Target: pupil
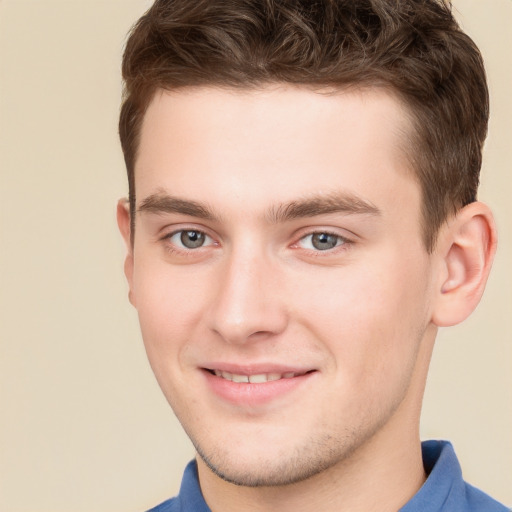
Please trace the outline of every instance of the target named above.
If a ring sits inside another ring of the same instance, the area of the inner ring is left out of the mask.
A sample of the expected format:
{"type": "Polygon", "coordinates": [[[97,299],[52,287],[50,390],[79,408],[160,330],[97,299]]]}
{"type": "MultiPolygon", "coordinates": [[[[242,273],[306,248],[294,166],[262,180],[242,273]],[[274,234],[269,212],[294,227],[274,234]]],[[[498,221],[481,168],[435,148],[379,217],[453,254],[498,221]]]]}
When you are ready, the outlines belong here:
{"type": "Polygon", "coordinates": [[[180,237],[181,241],[185,247],[190,248],[194,248],[201,247],[204,242],[204,234],[200,232],[196,231],[183,231],[180,237]]]}
{"type": "Polygon", "coordinates": [[[316,249],[323,250],[331,249],[336,247],[338,240],[338,236],[325,233],[318,233],[313,235],[312,240],[312,244],[316,249]]]}

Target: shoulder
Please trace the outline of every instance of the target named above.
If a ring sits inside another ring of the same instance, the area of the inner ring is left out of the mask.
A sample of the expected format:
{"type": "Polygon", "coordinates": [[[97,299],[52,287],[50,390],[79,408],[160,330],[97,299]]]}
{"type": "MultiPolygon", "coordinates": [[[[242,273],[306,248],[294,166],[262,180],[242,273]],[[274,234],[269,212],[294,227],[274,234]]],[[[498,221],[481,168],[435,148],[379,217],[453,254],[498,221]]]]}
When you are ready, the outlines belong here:
{"type": "Polygon", "coordinates": [[[177,498],[172,498],[167,500],[153,508],[147,511],[148,512],[178,512],[180,511],[180,507],[177,498]]]}
{"type": "Polygon", "coordinates": [[[146,512],[179,512],[180,510],[179,504],[177,499],[175,498],[171,498],[151,509],[146,512]]]}
{"type": "Polygon", "coordinates": [[[192,460],[187,466],[184,473],[179,493],[176,497],[167,500],[148,511],[149,512],[211,512],[203,498],[199,484],[196,461],[192,460]]]}
{"type": "Polygon", "coordinates": [[[465,483],[465,492],[468,509],[468,512],[510,512],[511,509],[498,502],[488,495],[469,484],[465,483]]]}

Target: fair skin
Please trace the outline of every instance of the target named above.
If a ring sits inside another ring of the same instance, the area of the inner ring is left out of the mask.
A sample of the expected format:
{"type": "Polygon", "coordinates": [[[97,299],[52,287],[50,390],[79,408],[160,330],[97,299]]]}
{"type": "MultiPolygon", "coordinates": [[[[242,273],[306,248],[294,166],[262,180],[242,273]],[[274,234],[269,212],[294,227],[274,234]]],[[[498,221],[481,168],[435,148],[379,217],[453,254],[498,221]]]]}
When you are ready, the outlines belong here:
{"type": "Polygon", "coordinates": [[[425,251],[420,223],[421,193],[406,155],[409,122],[403,106],[385,90],[348,91],[324,95],[301,87],[268,86],[254,92],[199,88],[156,93],[144,118],[136,167],[137,210],[133,246],[130,241],[130,216],[124,200],[118,205],[118,221],[128,249],[125,267],[132,303],[137,309],[148,357],[161,388],[198,451],[198,468],[202,492],[212,511],[396,511],[409,500],[424,482],[418,429],[422,396],[437,327],[457,323],[469,315],[481,296],[496,244],[491,212],[481,203],[471,203],[442,227],[434,252],[425,251]]]}

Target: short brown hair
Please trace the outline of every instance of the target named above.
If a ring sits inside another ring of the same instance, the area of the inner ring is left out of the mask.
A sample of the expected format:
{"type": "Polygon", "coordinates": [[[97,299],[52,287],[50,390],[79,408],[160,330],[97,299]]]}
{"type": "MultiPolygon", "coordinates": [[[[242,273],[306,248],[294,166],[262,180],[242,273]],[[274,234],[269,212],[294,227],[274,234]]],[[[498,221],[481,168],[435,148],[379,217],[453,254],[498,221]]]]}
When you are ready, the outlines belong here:
{"type": "Polygon", "coordinates": [[[453,17],[449,3],[441,0],[157,0],[133,27],[125,48],[122,69],[125,86],[119,129],[128,174],[132,229],[135,210],[134,170],[142,121],[146,110],[156,91],[203,85],[237,88],[252,88],[272,83],[302,84],[307,86],[340,88],[352,86],[389,88],[407,105],[415,127],[409,151],[414,170],[422,190],[423,233],[427,250],[432,250],[438,229],[449,215],[476,199],[482,156],[482,147],[487,132],[488,112],[488,92],[482,58],[474,42],[462,32],[453,17]]]}

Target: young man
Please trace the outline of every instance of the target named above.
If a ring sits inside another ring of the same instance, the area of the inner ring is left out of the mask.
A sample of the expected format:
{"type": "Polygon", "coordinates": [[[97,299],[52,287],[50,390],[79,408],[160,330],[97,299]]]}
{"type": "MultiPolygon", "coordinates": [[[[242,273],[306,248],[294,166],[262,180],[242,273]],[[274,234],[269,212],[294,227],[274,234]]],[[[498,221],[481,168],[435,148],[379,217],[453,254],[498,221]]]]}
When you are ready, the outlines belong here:
{"type": "Polygon", "coordinates": [[[197,460],[187,466],[179,496],[153,509],[160,511],[455,511],[504,512],[504,507],[464,482],[452,447],[446,442],[419,443],[419,421],[422,397],[437,328],[462,322],[477,305],[486,283],[497,241],[490,209],[476,200],[482,146],[487,130],[488,96],[481,56],[472,41],[459,30],[445,2],[430,0],[247,0],[211,1],[159,0],[138,22],[128,39],[123,64],[125,95],[120,122],[120,134],[129,177],[130,198],[118,204],[118,222],[128,249],[125,267],[132,304],[136,307],[149,360],[161,388],[198,452],[197,460]]]}

